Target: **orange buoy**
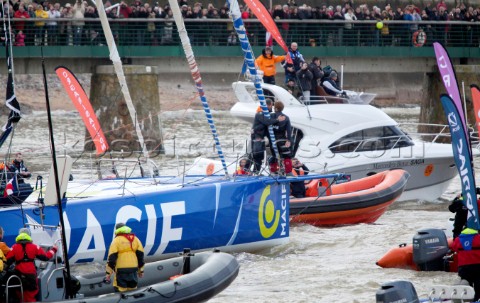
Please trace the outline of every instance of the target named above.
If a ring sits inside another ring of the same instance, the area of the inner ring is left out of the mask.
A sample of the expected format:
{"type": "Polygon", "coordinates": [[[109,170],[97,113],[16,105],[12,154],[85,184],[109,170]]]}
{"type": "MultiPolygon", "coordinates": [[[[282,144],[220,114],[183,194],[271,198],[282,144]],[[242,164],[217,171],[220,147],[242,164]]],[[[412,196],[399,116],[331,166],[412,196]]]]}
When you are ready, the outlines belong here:
{"type": "Polygon", "coordinates": [[[206,175],[212,175],[214,173],[214,169],[215,167],[214,163],[209,163],[207,166],[206,171],[206,175]]]}

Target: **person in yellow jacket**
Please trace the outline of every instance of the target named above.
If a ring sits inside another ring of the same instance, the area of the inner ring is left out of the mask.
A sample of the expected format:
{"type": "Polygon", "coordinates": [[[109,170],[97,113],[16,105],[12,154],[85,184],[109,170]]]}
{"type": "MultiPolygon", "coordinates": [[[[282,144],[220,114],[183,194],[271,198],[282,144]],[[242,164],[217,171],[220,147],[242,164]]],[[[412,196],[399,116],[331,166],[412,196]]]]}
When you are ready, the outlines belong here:
{"type": "MultiPolygon", "coordinates": [[[[34,25],[35,29],[35,41],[36,41],[35,45],[43,45],[44,43],[45,36],[46,30],[44,21],[35,21],[34,25]]],[[[35,12],[35,18],[42,19],[48,19],[49,17],[48,12],[44,10],[43,6],[41,4],[37,4],[35,12]]]]}
{"type": "Polygon", "coordinates": [[[272,84],[275,85],[275,81],[276,69],[275,64],[281,62],[285,60],[285,56],[278,56],[274,55],[271,47],[267,46],[263,51],[262,49],[262,55],[259,56],[255,61],[256,64],[261,71],[263,71],[263,79],[264,83],[272,84]]]}
{"type": "Polygon", "coordinates": [[[137,288],[138,278],[143,278],[144,258],[144,249],[142,244],[138,238],[133,234],[131,228],[122,223],[118,223],[115,227],[115,237],[112,242],[109,249],[106,270],[106,281],[110,281],[112,273],[115,273],[113,285],[116,292],[122,292],[129,291],[137,288]]]}

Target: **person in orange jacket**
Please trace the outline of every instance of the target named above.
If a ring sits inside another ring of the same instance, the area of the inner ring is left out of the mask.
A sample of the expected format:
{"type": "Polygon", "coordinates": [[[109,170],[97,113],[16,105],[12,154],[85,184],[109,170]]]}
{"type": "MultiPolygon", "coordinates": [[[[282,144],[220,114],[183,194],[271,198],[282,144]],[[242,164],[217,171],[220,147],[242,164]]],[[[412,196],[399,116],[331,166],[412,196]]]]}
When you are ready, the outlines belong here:
{"type": "Polygon", "coordinates": [[[275,81],[276,69],[275,64],[281,62],[285,60],[285,56],[279,55],[281,56],[274,55],[271,47],[267,46],[263,51],[262,49],[262,55],[259,56],[255,61],[256,64],[261,71],[263,71],[263,79],[264,83],[271,84],[275,85],[275,81]]]}
{"type": "Polygon", "coordinates": [[[458,274],[461,279],[468,281],[475,291],[474,302],[478,301],[480,298],[480,235],[477,230],[470,228],[466,228],[461,232],[459,236],[455,238],[452,245],[452,249],[458,254],[458,274]]]}

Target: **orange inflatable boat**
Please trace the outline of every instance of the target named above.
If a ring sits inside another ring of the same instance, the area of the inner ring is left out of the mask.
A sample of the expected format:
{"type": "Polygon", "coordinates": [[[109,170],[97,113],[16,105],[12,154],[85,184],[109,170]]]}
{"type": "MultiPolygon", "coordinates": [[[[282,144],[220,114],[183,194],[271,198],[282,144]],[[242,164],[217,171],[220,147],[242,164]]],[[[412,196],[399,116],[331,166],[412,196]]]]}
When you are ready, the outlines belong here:
{"type": "Polygon", "coordinates": [[[406,185],[410,173],[400,169],[381,172],[371,176],[360,179],[339,184],[335,184],[330,187],[327,186],[327,190],[317,188],[321,184],[323,180],[315,180],[310,182],[313,184],[307,184],[307,197],[303,198],[290,198],[290,223],[306,223],[318,226],[327,226],[344,225],[362,223],[374,223],[402,193],[406,185]],[[319,190],[321,194],[325,190],[328,195],[317,197],[319,190]]]}
{"type": "MultiPolygon", "coordinates": [[[[390,249],[381,259],[376,262],[377,265],[383,268],[397,268],[404,269],[419,270],[419,267],[414,263],[413,258],[413,245],[411,244],[408,245],[404,243],[405,244],[401,244],[397,247],[390,249]]],[[[454,257],[449,263],[449,272],[457,272],[458,270],[456,255],[454,257]]],[[[448,245],[450,249],[453,242],[453,238],[448,238],[448,245]]]]}

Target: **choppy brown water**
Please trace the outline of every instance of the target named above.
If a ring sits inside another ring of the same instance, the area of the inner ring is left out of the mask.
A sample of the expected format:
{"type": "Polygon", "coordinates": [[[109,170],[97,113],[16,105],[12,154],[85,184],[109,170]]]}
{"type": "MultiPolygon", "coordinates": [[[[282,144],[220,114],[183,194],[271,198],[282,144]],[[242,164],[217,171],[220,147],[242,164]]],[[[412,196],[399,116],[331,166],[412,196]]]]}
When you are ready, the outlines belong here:
{"type": "MultiPolygon", "coordinates": [[[[410,243],[415,232],[422,228],[446,228],[448,218],[452,215],[447,211],[448,202],[461,188],[456,180],[437,203],[427,203],[416,201],[395,204],[374,224],[364,224],[334,228],[318,228],[307,225],[292,226],[289,244],[273,248],[260,254],[241,253],[236,256],[241,264],[240,274],[233,284],[209,302],[375,302],[375,293],[381,283],[398,279],[408,279],[414,283],[419,294],[425,294],[428,286],[436,284],[451,284],[457,280],[456,274],[440,272],[418,272],[396,269],[381,269],[374,264],[389,249],[403,242],[410,243]]],[[[185,162],[187,167],[194,157],[203,154],[213,154],[213,141],[202,112],[177,111],[162,114],[162,122],[167,139],[165,145],[167,155],[153,159],[160,165],[162,174],[181,174],[185,162]]],[[[35,112],[21,119],[11,143],[12,152],[21,151],[30,170],[37,174],[45,175],[51,163],[45,112],[35,112]]],[[[73,156],[81,154],[84,135],[83,123],[75,112],[54,112],[55,139],[58,153],[67,153],[73,156]]],[[[249,125],[234,119],[226,112],[218,112],[215,116],[224,151],[232,156],[243,153],[241,149],[234,149],[248,134],[249,125]]],[[[413,122],[418,120],[419,109],[401,109],[387,108],[387,112],[400,122],[413,122]]],[[[92,161],[84,154],[78,164],[84,168],[91,168],[92,161]]],[[[80,270],[104,270],[96,266],[91,266],[80,270]]],[[[9,142],[7,142],[0,153],[6,154],[9,142]]]]}

